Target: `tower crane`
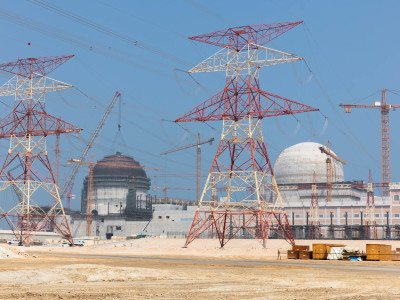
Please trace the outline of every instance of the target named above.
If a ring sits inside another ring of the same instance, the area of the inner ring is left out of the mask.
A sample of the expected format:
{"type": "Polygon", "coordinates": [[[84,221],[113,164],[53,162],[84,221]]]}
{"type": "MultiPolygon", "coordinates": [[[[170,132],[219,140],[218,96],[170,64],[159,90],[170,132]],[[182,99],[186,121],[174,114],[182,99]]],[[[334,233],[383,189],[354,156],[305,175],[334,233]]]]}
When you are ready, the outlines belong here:
{"type": "Polygon", "coordinates": [[[314,170],[313,176],[313,180],[311,193],[310,214],[309,228],[308,235],[308,239],[319,239],[320,235],[320,228],[319,211],[318,195],[316,181],[316,174],[314,170]]]}
{"type": "Polygon", "coordinates": [[[365,239],[376,239],[377,237],[376,223],[375,216],[374,190],[373,189],[371,170],[369,170],[369,175],[367,189],[367,196],[365,223],[365,239]]]}
{"type": "MultiPolygon", "coordinates": [[[[98,136],[98,135],[100,131],[103,127],[115,104],[118,99],[120,99],[121,95],[118,91],[116,91],[113,98],[110,103],[102,117],[96,128],[84,149],[81,154],[78,160],[83,161],[86,157],[89,151],[92,147],[94,142],[98,136]]],[[[62,198],[65,193],[72,183],[75,177],[80,166],[80,164],[75,164],[70,174],[61,190],[60,194],[60,198],[62,198]]]]}
{"type": "Polygon", "coordinates": [[[211,145],[215,138],[211,138],[205,141],[201,141],[200,138],[200,133],[198,133],[198,138],[196,143],[173,149],[160,153],[160,155],[166,155],[170,153],[179,151],[193,147],[197,147],[196,152],[196,202],[200,202],[200,197],[201,171],[201,149],[200,145],[202,145],[208,143],[211,145]]]}
{"type": "Polygon", "coordinates": [[[70,203],[71,199],[75,199],[75,195],[71,193],[74,185],[74,183],[72,182],[69,187],[68,191],[66,195],[66,199],[67,199],[66,203],[66,207],[69,211],[70,207],[70,203]]]}
{"type": "Polygon", "coordinates": [[[80,160],[81,159],[69,159],[68,162],[71,163],[75,163],[78,165],[84,164],[88,165],[89,169],[88,195],[87,212],[87,223],[86,232],[87,236],[91,236],[92,211],[92,201],[93,169],[94,165],[108,166],[112,167],[125,168],[132,168],[136,169],[136,168],[156,170],[162,170],[160,169],[152,168],[144,166],[133,166],[129,164],[104,163],[100,162],[93,162],[93,159],[89,162],[80,160]]]}
{"type": "Polygon", "coordinates": [[[168,187],[165,185],[166,186],[162,186],[152,187],[153,191],[158,190],[163,190],[164,194],[164,204],[168,203],[167,202],[167,190],[172,190],[170,189],[177,190],[193,190],[193,188],[174,187],[168,187]]]}
{"type": "Polygon", "coordinates": [[[323,146],[319,147],[320,151],[328,156],[326,160],[326,202],[330,202],[332,199],[332,178],[337,176],[336,175],[336,168],[332,168],[332,158],[339,162],[343,164],[347,164],[344,160],[340,158],[334,153],[330,150],[330,140],[328,140],[327,147],[323,147],[323,146]]]}
{"type": "Polygon", "coordinates": [[[346,113],[351,113],[351,108],[356,108],[379,109],[381,114],[381,148],[382,170],[382,183],[384,184],[383,189],[382,196],[389,196],[390,174],[390,160],[389,137],[389,111],[392,109],[400,108],[400,104],[388,104],[386,100],[386,91],[384,88],[382,91],[382,102],[376,100],[374,105],[366,105],[344,104],[339,105],[344,108],[346,113]]]}

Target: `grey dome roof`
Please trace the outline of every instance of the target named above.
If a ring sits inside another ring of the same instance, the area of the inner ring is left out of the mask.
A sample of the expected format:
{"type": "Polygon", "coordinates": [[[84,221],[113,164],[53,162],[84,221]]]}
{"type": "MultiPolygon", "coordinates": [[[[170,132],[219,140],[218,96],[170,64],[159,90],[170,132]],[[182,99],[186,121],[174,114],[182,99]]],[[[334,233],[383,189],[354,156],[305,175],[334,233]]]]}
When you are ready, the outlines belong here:
{"type": "Polygon", "coordinates": [[[124,155],[118,151],[115,155],[105,156],[104,158],[97,162],[93,169],[93,176],[117,176],[142,177],[147,178],[146,172],[144,170],[140,165],[138,161],[134,160],[133,157],[124,155]],[[120,167],[121,166],[127,166],[129,167],[120,167]]]}
{"type": "MultiPolygon", "coordinates": [[[[313,173],[316,172],[316,182],[326,182],[326,160],[328,156],[320,151],[319,147],[324,146],[320,144],[312,142],[303,142],[287,148],[280,153],[274,165],[274,173],[277,184],[281,184],[312,183],[313,173]]],[[[337,175],[332,177],[332,182],[344,182],[344,173],[342,164],[334,159],[332,159],[332,167],[337,175]]]]}

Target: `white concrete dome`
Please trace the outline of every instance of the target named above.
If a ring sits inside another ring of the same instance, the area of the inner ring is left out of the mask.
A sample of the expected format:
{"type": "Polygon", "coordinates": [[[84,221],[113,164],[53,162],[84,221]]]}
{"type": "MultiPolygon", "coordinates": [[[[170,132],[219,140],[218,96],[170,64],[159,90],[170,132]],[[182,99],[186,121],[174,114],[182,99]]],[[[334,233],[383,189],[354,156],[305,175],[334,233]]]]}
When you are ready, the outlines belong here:
{"type": "MultiPolygon", "coordinates": [[[[300,143],[287,148],[280,153],[274,165],[274,173],[277,184],[287,184],[312,183],[313,173],[316,172],[316,182],[326,182],[326,160],[328,157],[325,153],[321,153],[319,147],[324,146],[318,143],[308,142],[300,143]]],[[[332,159],[332,168],[334,168],[332,182],[344,182],[344,173],[342,164],[334,159],[332,159]]]]}

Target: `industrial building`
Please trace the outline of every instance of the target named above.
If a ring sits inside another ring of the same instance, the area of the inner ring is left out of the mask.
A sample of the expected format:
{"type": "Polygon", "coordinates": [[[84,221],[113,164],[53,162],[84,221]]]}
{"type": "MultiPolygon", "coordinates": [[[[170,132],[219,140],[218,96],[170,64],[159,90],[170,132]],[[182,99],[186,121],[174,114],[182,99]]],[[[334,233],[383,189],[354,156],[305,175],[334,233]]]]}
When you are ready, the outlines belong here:
{"type": "MultiPolygon", "coordinates": [[[[340,162],[332,159],[332,179],[331,200],[327,201],[327,190],[326,186],[327,178],[327,160],[328,156],[320,151],[321,144],[310,142],[304,142],[289,147],[281,152],[274,165],[274,174],[280,190],[282,199],[294,234],[296,238],[307,238],[307,229],[310,219],[310,207],[312,190],[310,186],[313,182],[313,175],[315,171],[319,206],[318,215],[321,226],[321,238],[333,238],[356,239],[363,238],[364,226],[366,218],[367,191],[362,181],[346,181],[343,166],[340,162]]],[[[377,230],[377,238],[398,238],[398,226],[400,230],[400,183],[390,183],[390,197],[374,196],[375,208],[374,214],[377,230]]]]}
{"type": "MultiPolygon", "coordinates": [[[[362,239],[366,217],[367,191],[362,181],[346,181],[343,165],[339,161],[332,160],[332,179],[331,200],[327,202],[326,173],[326,165],[327,155],[320,151],[321,144],[310,142],[304,142],[289,147],[281,152],[274,165],[274,173],[293,234],[297,239],[308,238],[308,225],[310,221],[311,185],[315,173],[319,204],[318,213],[321,230],[320,238],[339,239],[362,239]]],[[[149,194],[151,182],[145,171],[133,157],[117,152],[98,161],[93,168],[92,198],[93,204],[91,234],[105,239],[114,236],[128,236],[141,234],[171,237],[184,237],[188,233],[197,207],[193,201],[172,199],[168,199],[168,203],[149,194]],[[133,168],[117,167],[117,165],[131,166],[133,168]]],[[[400,227],[400,183],[391,183],[390,188],[390,197],[375,196],[375,216],[377,232],[377,238],[398,238],[400,227]]],[[[68,216],[73,236],[84,236],[86,232],[86,218],[89,176],[83,180],[81,212],[72,213],[68,216]]]]}
{"type": "MultiPolygon", "coordinates": [[[[189,201],[173,199],[168,199],[168,203],[160,204],[159,199],[149,194],[151,182],[144,169],[133,157],[117,152],[116,154],[107,156],[97,162],[93,167],[91,192],[92,198],[92,214],[91,235],[106,238],[113,236],[128,236],[141,234],[154,235],[181,235],[188,230],[193,217],[196,206],[189,204],[195,204],[189,201]]],[[[88,196],[90,175],[84,178],[81,197],[81,212],[70,212],[69,221],[73,236],[86,236],[86,228],[88,196]]]]}
{"type": "MultiPolygon", "coordinates": [[[[150,179],[148,178],[144,169],[140,168],[140,164],[130,156],[124,155],[120,152],[115,153],[117,154],[107,156],[97,162],[93,169],[92,194],[92,200],[94,204],[92,212],[93,215],[105,216],[120,215],[124,212],[128,216],[136,220],[141,219],[151,219],[151,202],[149,198],[148,192],[150,188],[150,179]]],[[[87,209],[88,192],[89,176],[84,179],[81,199],[81,213],[86,215],[87,209]]]]}

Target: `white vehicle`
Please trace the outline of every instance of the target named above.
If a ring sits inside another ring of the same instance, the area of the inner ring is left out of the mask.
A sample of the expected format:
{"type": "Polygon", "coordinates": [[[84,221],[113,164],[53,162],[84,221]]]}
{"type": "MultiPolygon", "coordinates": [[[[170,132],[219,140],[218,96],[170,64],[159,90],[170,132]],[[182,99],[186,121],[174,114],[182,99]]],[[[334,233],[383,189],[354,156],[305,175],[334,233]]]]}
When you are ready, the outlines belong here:
{"type": "Polygon", "coordinates": [[[85,241],[83,240],[76,240],[78,241],[74,241],[74,245],[77,246],[85,246],[85,241]]]}
{"type": "Polygon", "coordinates": [[[19,245],[19,241],[15,240],[10,240],[6,242],[8,243],[6,244],[11,245],[19,245]]]}
{"type": "Polygon", "coordinates": [[[70,247],[71,246],[69,242],[65,241],[64,240],[61,244],[61,247],[70,247]]]}

